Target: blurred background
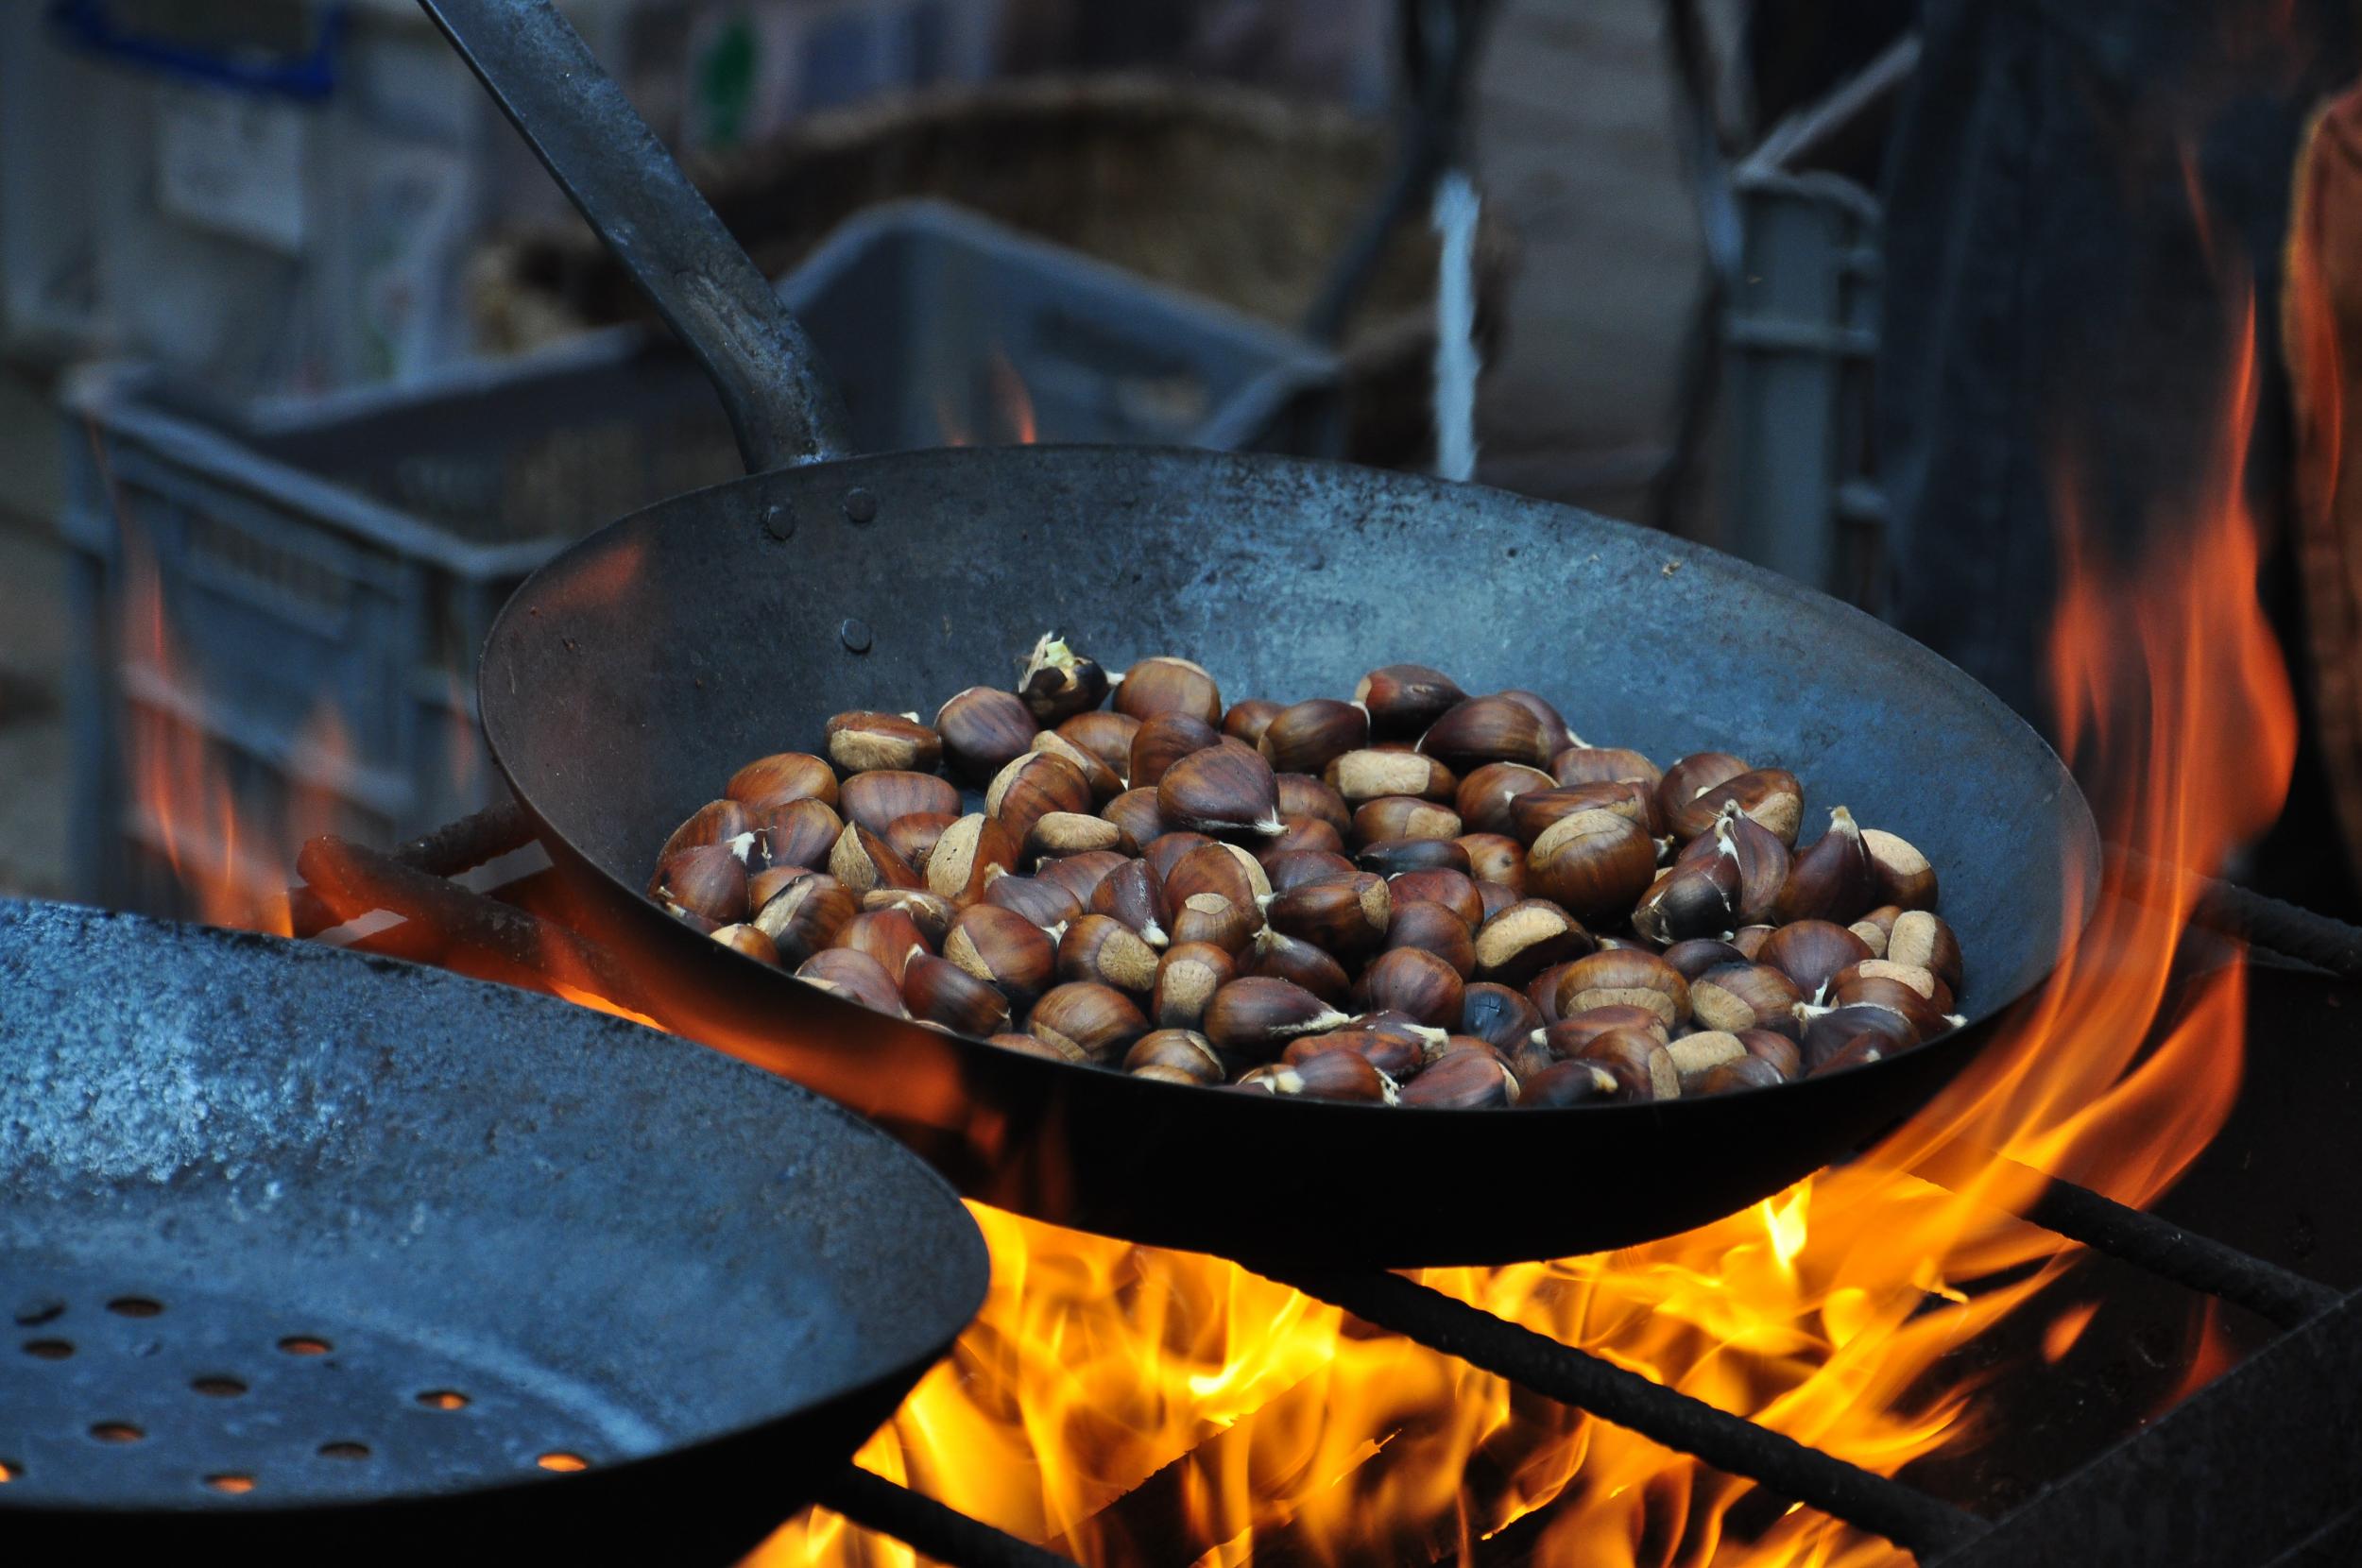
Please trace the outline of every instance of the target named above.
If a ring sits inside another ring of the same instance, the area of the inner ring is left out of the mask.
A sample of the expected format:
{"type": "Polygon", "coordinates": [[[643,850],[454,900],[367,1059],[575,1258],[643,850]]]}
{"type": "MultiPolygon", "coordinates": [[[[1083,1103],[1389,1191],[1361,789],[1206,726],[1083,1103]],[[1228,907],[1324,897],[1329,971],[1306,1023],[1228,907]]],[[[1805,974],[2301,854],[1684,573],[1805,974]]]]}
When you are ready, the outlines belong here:
{"type": "MultiPolygon", "coordinates": [[[[1903,0],[566,0],[563,8],[792,301],[846,383],[859,442],[872,448],[1026,440],[1141,441],[1294,452],[1473,478],[1720,544],[1900,622],[2038,719],[2052,523],[2038,451],[2050,405],[1995,393],[2027,381],[2158,439],[2165,454],[2119,464],[2133,516],[2171,474],[2174,386],[2217,409],[2220,333],[2155,345],[2155,317],[2225,297],[2217,233],[2237,235],[2269,324],[2300,133],[2351,53],[2343,7],[2278,3],[2248,55],[2170,7],[1991,8],[1903,0]],[[2117,165],[2115,215],[2091,224],[2090,189],[2117,165]],[[2036,111],[2064,94],[2089,121],[2067,136],[2036,111]],[[2163,359],[2113,353],[2132,333],[2163,359]]],[[[0,891],[188,912],[174,864],[195,855],[268,881],[287,843],[323,829],[390,844],[489,799],[469,690],[482,632],[514,584],[563,543],[636,506],[738,471],[713,401],[411,0],[25,0],[0,11],[0,891]]],[[[2331,910],[2348,899],[2340,858],[2309,853],[2289,890],[2331,910]]],[[[2334,771],[2310,758],[2298,793],[2312,831],[2336,833],[2334,771]]],[[[2272,495],[2286,491],[2291,418],[2266,418],[2272,495]]],[[[2287,403],[2278,349],[2265,343],[2271,397],[2287,403]]],[[[2285,580],[2290,646],[2305,635],[2285,580]]]]}

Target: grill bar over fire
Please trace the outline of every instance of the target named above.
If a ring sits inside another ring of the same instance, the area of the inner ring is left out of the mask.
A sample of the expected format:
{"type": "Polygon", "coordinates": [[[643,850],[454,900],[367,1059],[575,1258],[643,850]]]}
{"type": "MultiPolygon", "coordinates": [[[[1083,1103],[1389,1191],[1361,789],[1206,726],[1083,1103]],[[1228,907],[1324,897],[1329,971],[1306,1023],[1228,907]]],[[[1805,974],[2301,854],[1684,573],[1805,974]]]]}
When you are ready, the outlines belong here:
{"type": "MultiPolygon", "coordinates": [[[[2178,1533],[2143,1510],[2199,1475],[2218,1503],[2232,1469],[2252,1477],[2242,1490],[2271,1495],[2259,1515],[2224,1508],[2224,1525],[2251,1548],[2271,1541],[2269,1521],[2310,1518],[2307,1529],[2336,1526],[2331,1504],[2362,1487],[2335,1464],[2320,1465],[2321,1508],[2291,1510],[2272,1479],[2354,1428],[2362,1362],[2352,1322],[2362,1300],[2054,1176],[2020,1218],[2180,1285],[2245,1307],[2289,1333],[2142,1433],[1996,1524],[1397,1274],[1378,1270],[1292,1269],[1281,1263],[1241,1259],[1249,1268],[1379,1327],[1660,1442],[1903,1545],[1932,1565],[2094,1560],[2134,1542],[2170,1543],[2175,1562],[2268,1561],[2282,1549],[2244,1559],[2212,1534],[2178,1533]]],[[[439,938],[513,960],[519,920],[563,937],[539,949],[545,963],[612,964],[587,940],[554,922],[448,883],[430,900],[416,886],[519,848],[528,831],[514,808],[496,808],[383,855],[323,840],[306,847],[306,861],[338,868],[330,887],[296,891],[300,925],[315,932],[372,909],[453,921],[439,938]]],[[[983,1568],[1029,1568],[1064,1559],[868,1472],[852,1467],[830,1482],[822,1501],[849,1519],[940,1559],[983,1568]]],[[[2266,910],[2240,890],[2208,882],[2196,918],[2246,938],[2285,934],[2317,964],[2343,971],[2340,953],[2362,954],[2362,930],[2302,911],[2266,910]]],[[[1912,1173],[1943,1185],[1964,1180],[1989,1151],[1959,1150],[1912,1173]]],[[[2339,1455],[2338,1463],[2362,1471],[2362,1455],[2339,1455]]]]}

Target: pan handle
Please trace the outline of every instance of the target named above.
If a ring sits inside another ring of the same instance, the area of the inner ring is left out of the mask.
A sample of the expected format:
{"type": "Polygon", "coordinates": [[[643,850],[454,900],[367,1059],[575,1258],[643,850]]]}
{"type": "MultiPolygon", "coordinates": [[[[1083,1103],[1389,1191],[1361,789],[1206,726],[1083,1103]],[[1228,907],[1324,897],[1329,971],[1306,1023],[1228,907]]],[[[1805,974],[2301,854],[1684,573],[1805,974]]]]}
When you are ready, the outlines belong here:
{"type": "Polygon", "coordinates": [[[749,473],[845,455],[844,416],[835,386],[804,332],[750,260],[550,0],[419,0],[421,7],[461,55],[645,297],[700,362],[722,400],[749,473]]]}

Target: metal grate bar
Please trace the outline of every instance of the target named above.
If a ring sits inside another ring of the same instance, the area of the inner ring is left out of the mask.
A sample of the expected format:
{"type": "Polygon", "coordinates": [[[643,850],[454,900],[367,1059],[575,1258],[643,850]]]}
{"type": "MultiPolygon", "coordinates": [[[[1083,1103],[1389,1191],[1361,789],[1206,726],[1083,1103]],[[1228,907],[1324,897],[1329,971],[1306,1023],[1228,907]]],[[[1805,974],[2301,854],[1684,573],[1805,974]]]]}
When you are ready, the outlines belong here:
{"type": "Polygon", "coordinates": [[[866,1529],[893,1537],[927,1557],[963,1568],[1072,1568],[1071,1560],[961,1513],[941,1503],[854,1465],[848,1465],[822,1487],[815,1501],[866,1529]]]}
{"type": "Polygon", "coordinates": [[[2336,1289],[2024,1164],[1994,1150],[1968,1149],[1915,1167],[1913,1174],[1950,1190],[1959,1190],[1976,1168],[2003,1163],[2045,1183],[2039,1196],[2020,1214],[2023,1219],[2064,1237],[2138,1266],[2161,1277],[2247,1308],[2285,1330],[2294,1328],[2342,1299],[2336,1289]]]}
{"type": "Polygon", "coordinates": [[[1371,1323],[1507,1378],[1515,1384],[1573,1406],[1894,1542],[1925,1559],[1972,1541],[1987,1527],[1984,1521],[1908,1486],[1876,1474],[1397,1274],[1341,1270],[1292,1270],[1248,1263],[1249,1267],[1371,1323]]]}
{"type": "Polygon", "coordinates": [[[2185,880],[2197,890],[2188,919],[2220,933],[2349,979],[2362,980],[2362,929],[2228,883],[2186,872],[2131,850],[2116,847],[2108,850],[2110,861],[2123,872],[2122,886],[2127,895],[2147,903],[2165,902],[2174,884],[2185,880]]]}

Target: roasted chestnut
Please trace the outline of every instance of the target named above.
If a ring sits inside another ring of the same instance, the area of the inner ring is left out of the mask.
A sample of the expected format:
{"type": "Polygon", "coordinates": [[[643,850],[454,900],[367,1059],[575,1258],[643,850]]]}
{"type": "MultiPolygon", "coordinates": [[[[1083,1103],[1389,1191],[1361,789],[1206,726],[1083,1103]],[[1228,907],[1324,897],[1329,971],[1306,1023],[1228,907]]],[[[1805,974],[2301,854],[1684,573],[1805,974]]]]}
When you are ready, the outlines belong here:
{"type": "Polygon", "coordinates": [[[1644,1031],[1614,1028],[1591,1038],[1569,1060],[1583,1061],[1601,1067],[1616,1079],[1620,1099],[1641,1101],[1679,1099],[1681,1086],[1678,1069],[1668,1047],[1644,1031]]]}
{"type": "Polygon", "coordinates": [[[979,811],[961,818],[944,830],[928,859],[925,878],[929,891],[963,906],[976,899],[992,878],[1010,873],[1017,861],[1020,847],[1004,824],[979,811]]]}
{"type": "Polygon", "coordinates": [[[1481,896],[1467,873],[1447,867],[1432,867],[1396,873],[1390,878],[1390,890],[1397,913],[1407,905],[1421,902],[1437,904],[1458,916],[1472,933],[1483,921],[1481,896]]]}
{"type": "Polygon", "coordinates": [[[1013,843],[1024,844],[1036,823],[1047,813],[1090,814],[1099,805],[1087,778],[1075,765],[1052,752],[1028,751],[1011,759],[994,775],[984,793],[984,810],[1002,824],[1013,843]]]}
{"type": "Polygon", "coordinates": [[[878,770],[858,773],[845,781],[840,790],[840,815],[847,821],[881,835],[888,825],[899,817],[921,812],[957,816],[963,810],[958,789],[946,779],[918,772],[878,770]]]}
{"type": "Polygon", "coordinates": [[[1046,874],[1049,868],[1061,867],[1084,857],[1071,857],[1064,861],[1046,862],[1044,874],[1031,877],[1015,874],[991,878],[978,902],[1013,911],[1046,930],[1060,928],[1083,912],[1083,903],[1068,886],[1046,874]]]}
{"type": "Polygon", "coordinates": [[[1556,784],[1563,787],[1587,783],[1633,781],[1653,790],[1663,777],[1662,771],[1643,754],[1627,748],[1573,746],[1558,752],[1552,758],[1549,771],[1556,784]]]}
{"type": "Polygon", "coordinates": [[[1247,698],[1232,704],[1222,720],[1221,730],[1224,735],[1256,747],[1272,722],[1283,708],[1283,705],[1268,699],[1247,698]]]}
{"type": "Polygon", "coordinates": [[[1962,980],[1962,954],[1957,938],[1949,926],[1939,915],[1924,911],[1908,911],[1894,920],[1883,955],[1891,962],[1926,969],[1954,992],[1959,993],[1962,980]]]}
{"type": "Polygon", "coordinates": [[[1414,739],[1445,713],[1465,700],[1466,695],[1450,676],[1429,667],[1413,664],[1393,664],[1369,672],[1357,685],[1354,700],[1367,711],[1373,734],[1381,739],[1414,739]]]}
{"type": "Polygon", "coordinates": [[[1059,980],[1095,981],[1145,997],[1155,983],[1159,969],[1159,953],[1128,926],[1107,914],[1087,913],[1070,923],[1055,946],[1055,970],[1059,980]]]}
{"type": "Polygon", "coordinates": [[[942,739],[934,729],[919,722],[916,715],[860,710],[834,714],[824,725],[824,749],[830,761],[849,775],[877,772],[905,772],[930,774],[940,765],[943,754],[942,739]]]}
{"type": "Polygon", "coordinates": [[[1801,820],[1804,792],[1794,775],[1779,769],[1758,769],[1744,773],[1703,790],[1665,818],[1668,830],[1678,840],[1686,842],[1710,830],[1727,808],[1735,808],[1741,814],[1771,831],[1784,845],[1793,845],[1801,820]]]}
{"type": "Polygon", "coordinates": [[[1481,981],[1463,987],[1462,1013],[1455,1031],[1483,1040],[1498,1048],[1507,1049],[1524,1043],[1543,1028],[1538,1012],[1521,992],[1501,983],[1481,981]]]}
{"type": "Polygon", "coordinates": [[[1842,926],[1859,917],[1872,906],[1877,890],[1859,829],[1845,806],[1832,809],[1828,829],[1814,844],[1794,853],[1789,876],[1772,912],[1776,922],[1783,925],[1810,920],[1834,922],[1842,926]]]}
{"type": "Polygon", "coordinates": [[[979,979],[993,984],[1020,1007],[1053,984],[1057,973],[1058,946],[1046,931],[1017,912],[980,902],[958,912],[941,944],[942,956],[979,979]]]}
{"type": "Polygon", "coordinates": [[[1217,1084],[1224,1081],[1223,1064],[1204,1036],[1186,1027],[1161,1027],[1135,1041],[1121,1061],[1124,1071],[1142,1076],[1145,1068],[1157,1067],[1181,1074],[1184,1081],[1200,1084],[1217,1084]]]}
{"type": "Polygon", "coordinates": [[[1173,827],[1163,819],[1157,804],[1157,792],[1153,788],[1137,788],[1121,793],[1104,806],[1099,814],[1127,834],[1137,844],[1147,844],[1165,835],[1173,827]]]}
{"type": "Polygon", "coordinates": [[[672,856],[686,849],[730,843],[752,832],[749,812],[736,800],[724,799],[708,803],[675,829],[659,849],[658,859],[659,864],[672,856]]]}
{"type": "Polygon", "coordinates": [[[1107,874],[1098,884],[1087,903],[1089,912],[1111,916],[1128,927],[1152,946],[1160,948],[1170,944],[1170,909],[1152,869],[1144,861],[1129,860],[1107,874]]]}
{"type": "Polygon", "coordinates": [[[649,889],[651,898],[723,926],[745,920],[749,911],[747,866],[729,843],[698,845],[677,850],[663,859],[649,889]]]}
{"type": "Polygon", "coordinates": [[[1468,854],[1470,861],[1469,876],[1479,883],[1495,883],[1522,895],[1526,883],[1526,855],[1524,845],[1516,839],[1499,833],[1467,833],[1457,841],[1468,854]]]}
{"type": "Polygon", "coordinates": [[[1407,839],[1453,840],[1463,830],[1461,817],[1450,809],[1413,796],[1379,796],[1362,803],[1354,810],[1349,840],[1356,847],[1381,841],[1407,839]]]}
{"type": "Polygon", "coordinates": [[[1239,1087],[1282,1096],[1391,1104],[1397,1103],[1397,1086],[1366,1056],[1349,1049],[1319,1053],[1297,1064],[1275,1063],[1253,1069],[1240,1080],[1239,1087]]]}
{"type": "Polygon", "coordinates": [[[893,910],[864,911],[841,928],[834,946],[865,954],[877,962],[893,983],[899,987],[912,956],[933,951],[922,933],[906,912],[893,910]]]}
{"type": "Polygon", "coordinates": [[[729,778],[723,795],[738,802],[750,812],[765,811],[810,798],[833,809],[839,793],[835,772],[824,758],[797,751],[766,756],[742,767],[729,778]]]}
{"type": "Polygon", "coordinates": [[[1514,1104],[1519,1099],[1519,1083],[1508,1066],[1488,1048],[1473,1045],[1450,1048],[1431,1062],[1399,1090],[1398,1104],[1410,1107],[1443,1109],[1475,1109],[1514,1104]]]}
{"type": "Polygon", "coordinates": [[[1513,986],[1522,986],[1548,967],[1583,957],[1593,950],[1592,939],[1583,926],[1557,905],[1545,900],[1527,900],[1513,905],[1482,925],[1475,938],[1476,973],[1481,978],[1513,986]]]}
{"type": "Polygon", "coordinates": [[[908,1017],[899,986],[869,954],[847,947],[832,947],[813,954],[796,969],[796,977],[873,1011],[897,1018],[908,1017]]]}
{"type": "Polygon", "coordinates": [[[1115,684],[1114,710],[1144,722],[1162,715],[1182,714],[1214,726],[1224,715],[1220,690],[1210,673],[1195,662],[1172,656],[1153,656],[1135,663],[1115,684]]]}
{"type": "Polygon", "coordinates": [[[843,928],[860,912],[856,899],[833,876],[812,872],[790,880],[754,912],[754,925],[772,940],[782,964],[794,968],[818,951],[833,946],[843,928]]]}
{"type": "Polygon", "coordinates": [[[1746,963],[1744,955],[1729,943],[1716,938],[1696,938],[1676,943],[1667,947],[1660,956],[1692,983],[1693,991],[1698,979],[1710,970],[1728,964],[1746,963]]]}
{"type": "Polygon", "coordinates": [[[1209,832],[1242,832],[1275,836],[1285,831],[1277,814],[1275,775],[1270,765],[1261,756],[1241,746],[1222,744],[1183,756],[1163,772],[1157,783],[1156,798],[1159,817],[1170,826],[1209,832]]]}
{"type": "Polygon", "coordinates": [[[1306,989],[1332,1005],[1344,1004],[1350,991],[1350,976],[1337,959],[1313,943],[1287,935],[1267,926],[1256,933],[1246,949],[1237,956],[1238,975],[1285,980],[1306,989]]]}
{"type": "Polygon", "coordinates": [[[1009,1000],[999,989],[946,959],[921,952],[913,956],[902,978],[902,993],[906,1008],[915,1018],[936,1023],[960,1033],[987,1036],[1005,1028],[1010,1020],[1009,1000]]]}
{"type": "Polygon", "coordinates": [[[1892,833],[1877,829],[1863,829],[1860,837],[1870,861],[1877,902],[1908,910],[1930,910],[1938,901],[1938,882],[1936,871],[1924,853],[1908,842],[1892,833]]]}
{"type": "Polygon", "coordinates": [[[1243,949],[1262,925],[1259,907],[1252,897],[1242,902],[1215,893],[1197,893],[1171,906],[1171,939],[1175,943],[1207,943],[1236,954],[1243,949]]]}
{"type": "Polygon", "coordinates": [[[1846,966],[1871,956],[1866,944],[1847,929],[1825,920],[1810,919],[1780,927],[1764,940],[1755,961],[1777,969],[1794,982],[1806,1001],[1815,1001],[1833,976],[1846,966]]]}
{"type": "Polygon", "coordinates": [[[1467,831],[1506,834],[1513,832],[1512,806],[1517,798],[1528,793],[1555,788],[1550,775],[1524,763],[1497,762],[1481,765],[1460,780],[1453,803],[1467,831]]]}
{"type": "Polygon", "coordinates": [[[1387,795],[1407,795],[1439,801],[1451,800],[1456,791],[1457,775],[1441,761],[1412,751],[1389,747],[1350,751],[1331,760],[1323,771],[1322,778],[1349,807],[1387,795]]]}
{"type": "Polygon", "coordinates": [[[1341,793],[1323,779],[1307,774],[1277,772],[1275,778],[1276,802],[1283,821],[1315,820],[1328,824],[1341,837],[1351,828],[1350,808],[1341,793]]]}
{"type": "Polygon", "coordinates": [[[1044,634],[1028,657],[1017,687],[1018,695],[1039,725],[1052,726],[1100,706],[1110,688],[1107,673],[1098,662],[1078,653],[1055,634],[1044,634]]]}
{"type": "Polygon", "coordinates": [[[1275,715],[1255,741],[1250,741],[1276,772],[1317,774],[1330,760],[1349,751],[1365,747],[1370,737],[1370,721],[1365,709],[1334,699],[1315,698],[1294,704],[1275,715]]]}
{"type": "Polygon", "coordinates": [[[741,923],[723,926],[709,933],[712,940],[728,948],[770,966],[777,967],[780,962],[776,946],[768,936],[752,925],[741,923]]]}
{"type": "Polygon", "coordinates": [[[1792,1012],[1804,995],[1785,972],[1769,965],[1739,963],[1712,969],[1690,983],[1690,999],[1693,1015],[1705,1029],[1734,1032],[1761,1028],[1792,1037],[1800,1029],[1792,1012]]]}
{"type": "Polygon", "coordinates": [[[1340,959],[1357,959],[1379,947],[1392,915],[1391,893],[1383,878],[1358,872],[1350,878],[1304,884],[1275,894],[1263,909],[1267,923],[1273,929],[1311,943],[1340,959]]]}
{"type": "Polygon", "coordinates": [[[942,739],[944,761],[952,773],[980,787],[993,779],[1002,767],[1027,754],[1039,726],[1024,702],[1011,691],[973,686],[951,696],[938,711],[933,726],[942,739]]]}
{"type": "Polygon", "coordinates": [[[1078,981],[1061,984],[1047,992],[1035,1005],[1027,1020],[1026,1031],[1057,1047],[1070,1047],[1094,1063],[1113,1060],[1148,1031],[1147,1021],[1137,1005],[1121,991],[1098,981],[1078,981]]]}
{"type": "Polygon", "coordinates": [[[1495,761],[1519,762],[1543,770],[1554,755],[1568,743],[1563,732],[1552,732],[1548,722],[1531,707],[1504,694],[1468,699],[1445,711],[1420,738],[1419,751],[1463,772],[1495,761]]]}
{"type": "Polygon", "coordinates": [[[1170,947],[1160,960],[1150,997],[1149,1015],[1159,1029],[1197,1029],[1214,994],[1237,976],[1238,969],[1230,952],[1204,943],[1184,943],[1170,947]]]}
{"type": "Polygon", "coordinates": [[[1647,1009],[1671,1029],[1688,1021],[1692,1008],[1688,985],[1678,973],[1656,955],[1629,947],[1598,951],[1568,965],[1558,982],[1556,1014],[1564,1018],[1603,1006],[1627,1005],[1647,1009]]]}
{"type": "Polygon", "coordinates": [[[1553,823],[1536,839],[1527,855],[1527,883],[1531,894],[1556,903],[1582,921],[1620,917],[1651,885],[1656,871],[1655,847],[1644,831],[1623,817],[1607,810],[1582,811],[1553,823]]]}
{"type": "Polygon", "coordinates": [[[1418,1023],[1439,1028],[1450,1028],[1459,1022],[1464,987],[1462,976],[1442,957],[1414,947],[1396,947],[1383,952],[1366,967],[1354,988],[1353,998],[1364,1011],[1392,1011],[1403,1013],[1418,1023]]]}
{"type": "Polygon", "coordinates": [[[1296,1036],[1330,1031],[1348,1022],[1348,1017],[1308,990],[1290,981],[1265,977],[1241,977],[1221,987],[1207,1005],[1200,1029],[1219,1049],[1261,1059],[1275,1055],[1286,1041],[1296,1036]]]}
{"type": "Polygon", "coordinates": [[[1102,710],[1078,714],[1057,725],[1059,737],[1096,758],[1121,781],[1128,775],[1130,752],[1141,721],[1122,713],[1102,710]]]}
{"type": "Polygon", "coordinates": [[[1166,772],[1184,758],[1221,745],[1224,737],[1209,724],[1184,714],[1164,714],[1142,723],[1134,734],[1126,780],[1134,791],[1152,788],[1160,783],[1166,772]]]}

